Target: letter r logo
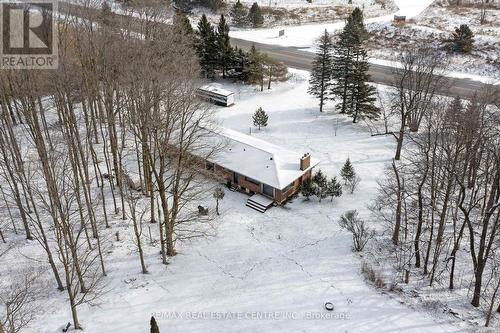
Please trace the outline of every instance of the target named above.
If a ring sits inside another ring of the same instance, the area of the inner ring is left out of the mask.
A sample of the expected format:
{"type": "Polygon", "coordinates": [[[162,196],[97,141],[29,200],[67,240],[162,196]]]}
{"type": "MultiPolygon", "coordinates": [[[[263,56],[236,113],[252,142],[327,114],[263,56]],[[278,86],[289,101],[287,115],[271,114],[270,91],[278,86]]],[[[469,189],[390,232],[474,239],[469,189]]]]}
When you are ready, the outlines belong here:
{"type": "MultiPolygon", "coordinates": [[[[34,59],[38,59],[41,64],[42,55],[48,63],[47,57],[52,57],[51,64],[57,59],[57,38],[55,20],[57,9],[57,0],[0,0],[0,54],[2,58],[2,64],[8,63],[13,64],[17,68],[27,68],[27,60],[34,59]]],[[[30,68],[41,68],[44,66],[28,66],[30,68]]]]}
{"type": "Polygon", "coordinates": [[[2,13],[1,17],[2,25],[2,44],[3,54],[50,54],[52,51],[53,37],[53,6],[52,2],[42,1],[37,0],[31,1],[23,1],[7,2],[3,0],[1,4],[2,13]]]}

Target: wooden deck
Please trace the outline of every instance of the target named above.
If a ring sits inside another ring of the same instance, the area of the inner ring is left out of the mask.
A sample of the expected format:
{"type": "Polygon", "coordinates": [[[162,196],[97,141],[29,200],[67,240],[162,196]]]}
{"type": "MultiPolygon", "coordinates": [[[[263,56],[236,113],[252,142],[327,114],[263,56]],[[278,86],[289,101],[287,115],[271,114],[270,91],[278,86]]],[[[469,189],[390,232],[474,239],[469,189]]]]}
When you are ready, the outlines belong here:
{"type": "Polygon", "coordinates": [[[260,212],[263,213],[270,207],[274,204],[274,200],[268,198],[260,194],[253,194],[247,201],[246,206],[247,206],[260,212]]]}

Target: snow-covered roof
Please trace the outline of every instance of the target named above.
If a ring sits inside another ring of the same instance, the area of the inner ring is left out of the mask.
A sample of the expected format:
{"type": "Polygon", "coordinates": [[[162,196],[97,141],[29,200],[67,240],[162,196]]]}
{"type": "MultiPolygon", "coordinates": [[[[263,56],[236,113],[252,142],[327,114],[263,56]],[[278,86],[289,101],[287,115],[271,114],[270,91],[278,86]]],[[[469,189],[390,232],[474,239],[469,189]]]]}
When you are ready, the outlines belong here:
{"type": "Polygon", "coordinates": [[[226,97],[231,95],[235,93],[234,92],[224,89],[216,87],[212,85],[204,85],[199,88],[199,90],[215,93],[226,97]]]}
{"type": "Polygon", "coordinates": [[[310,167],[304,170],[300,170],[300,159],[305,154],[292,151],[257,138],[231,129],[224,128],[217,131],[216,135],[223,140],[224,147],[213,157],[208,160],[230,170],[247,177],[251,178],[280,190],[283,189],[299,178],[306,172],[319,163],[319,160],[311,158],[310,167]]]}

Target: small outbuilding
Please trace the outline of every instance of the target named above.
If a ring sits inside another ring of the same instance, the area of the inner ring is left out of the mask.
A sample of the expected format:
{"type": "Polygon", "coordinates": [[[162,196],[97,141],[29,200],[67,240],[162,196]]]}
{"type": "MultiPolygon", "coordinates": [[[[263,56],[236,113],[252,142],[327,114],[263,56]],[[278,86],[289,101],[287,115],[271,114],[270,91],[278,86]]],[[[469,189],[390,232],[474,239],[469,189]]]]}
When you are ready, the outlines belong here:
{"type": "Polygon", "coordinates": [[[234,96],[234,92],[224,89],[219,88],[212,85],[205,85],[197,89],[197,95],[202,99],[214,104],[225,106],[229,106],[233,105],[235,101],[234,96]]]}
{"type": "Polygon", "coordinates": [[[394,15],[394,21],[398,23],[402,23],[406,21],[406,16],[396,15],[394,15]]]}

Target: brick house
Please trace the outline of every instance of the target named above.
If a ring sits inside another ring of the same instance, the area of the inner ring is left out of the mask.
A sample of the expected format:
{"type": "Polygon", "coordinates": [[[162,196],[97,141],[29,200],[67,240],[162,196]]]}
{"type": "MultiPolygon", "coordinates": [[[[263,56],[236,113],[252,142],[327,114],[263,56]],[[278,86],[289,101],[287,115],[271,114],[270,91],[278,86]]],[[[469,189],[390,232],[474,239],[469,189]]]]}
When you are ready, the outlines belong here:
{"type": "Polygon", "coordinates": [[[243,191],[255,196],[251,197],[247,205],[258,210],[264,210],[274,202],[282,205],[292,196],[298,192],[303,181],[311,177],[312,170],[320,161],[313,159],[309,153],[298,153],[243,133],[228,129],[221,129],[213,136],[223,143],[220,150],[215,156],[208,158],[205,162],[205,170],[215,174],[232,189],[243,191]],[[266,206],[256,208],[252,206],[266,206]]]}

